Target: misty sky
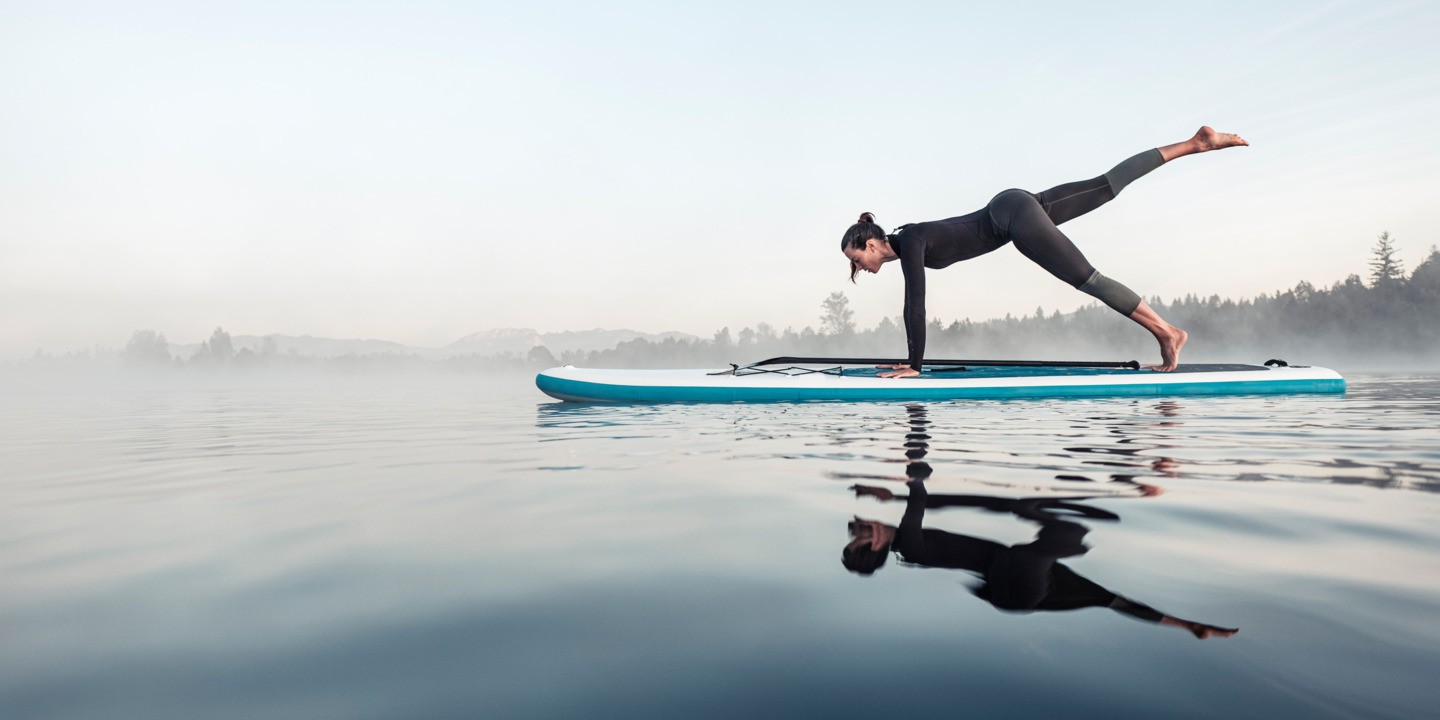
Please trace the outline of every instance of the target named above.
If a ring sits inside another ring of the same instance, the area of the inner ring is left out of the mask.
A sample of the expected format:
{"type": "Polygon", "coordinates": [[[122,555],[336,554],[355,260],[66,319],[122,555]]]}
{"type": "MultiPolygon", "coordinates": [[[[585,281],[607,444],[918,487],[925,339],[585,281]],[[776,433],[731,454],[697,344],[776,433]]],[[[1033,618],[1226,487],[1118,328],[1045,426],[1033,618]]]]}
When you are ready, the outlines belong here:
{"type": "MultiPolygon", "coordinates": [[[[902,282],[897,264],[850,287],[838,238],[861,211],[874,211],[884,227],[969,213],[1007,187],[1042,188],[1099,174],[1134,152],[1186,138],[1202,123],[1243,134],[1254,147],[1182,159],[1135,183],[1115,203],[1063,227],[1099,269],[1145,295],[1248,295],[1362,272],[1376,234],[1389,229],[1410,269],[1440,237],[1431,214],[1440,186],[1440,6],[1435,3],[1082,3],[711,3],[245,2],[0,2],[0,358],[122,343],[138,328],[194,343],[220,324],[233,333],[372,337],[435,347],[485,328],[680,330],[707,336],[723,325],[815,325],[826,294],[846,290],[863,326],[900,313],[902,282]]],[[[1069,308],[1092,302],[1007,248],[930,275],[930,312],[944,320],[1069,308]]]]}

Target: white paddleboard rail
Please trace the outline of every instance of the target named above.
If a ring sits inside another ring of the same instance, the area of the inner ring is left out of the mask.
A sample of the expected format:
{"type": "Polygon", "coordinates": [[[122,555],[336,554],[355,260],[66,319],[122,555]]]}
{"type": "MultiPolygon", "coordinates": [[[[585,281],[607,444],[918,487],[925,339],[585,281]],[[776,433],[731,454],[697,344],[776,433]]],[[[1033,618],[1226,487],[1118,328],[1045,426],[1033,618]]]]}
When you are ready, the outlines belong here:
{"type": "MultiPolygon", "coordinates": [[[[910,360],[879,358],[844,358],[780,356],[745,365],[731,364],[731,370],[715,372],[710,375],[735,375],[763,373],[796,374],[819,373],[838,375],[843,374],[843,365],[907,365],[910,360]],[[793,367],[776,370],[765,368],[773,365],[830,365],[821,369],[793,367]]],[[[944,372],[963,371],[968,367],[1088,368],[1108,368],[1141,370],[1139,361],[1070,361],[925,359],[922,364],[931,372],[944,372]]]]}

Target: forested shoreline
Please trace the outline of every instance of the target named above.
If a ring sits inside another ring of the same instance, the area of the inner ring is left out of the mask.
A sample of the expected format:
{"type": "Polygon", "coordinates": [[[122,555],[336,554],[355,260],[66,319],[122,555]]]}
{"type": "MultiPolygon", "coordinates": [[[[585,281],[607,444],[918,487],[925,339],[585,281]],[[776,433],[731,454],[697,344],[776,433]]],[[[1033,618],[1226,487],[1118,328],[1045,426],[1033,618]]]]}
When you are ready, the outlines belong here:
{"type": "MultiPolygon", "coordinates": [[[[1154,297],[1146,300],[1167,320],[1191,333],[1182,360],[1260,363],[1268,358],[1349,368],[1440,368],[1440,251],[1435,248],[1408,274],[1395,258],[1393,241],[1384,233],[1373,250],[1368,279],[1354,274],[1323,288],[1304,281],[1289,289],[1238,300],[1190,295],[1169,301],[1154,297]]],[[[845,294],[836,291],[822,302],[818,327],[777,329],[764,323],[734,332],[725,327],[708,339],[631,340],[603,350],[554,353],[541,344],[527,353],[473,354],[438,358],[391,352],[318,357],[276,351],[271,341],[257,350],[233,348],[230,335],[220,328],[188,358],[173,357],[163,334],[150,330],[135,331],[124,350],[100,348],[61,355],[41,354],[3,366],[9,372],[114,369],[148,373],[293,371],[319,373],[528,371],[563,364],[598,367],[715,367],[784,355],[902,358],[907,344],[899,318],[886,318],[873,328],[856,328],[845,294]]],[[[927,356],[933,358],[1157,360],[1155,342],[1138,326],[1096,302],[1077,311],[982,320],[929,321],[927,356]]]]}
{"type": "MultiPolygon", "coordinates": [[[[1386,234],[1377,247],[1368,282],[1355,273],[1324,288],[1305,281],[1288,290],[1236,300],[1191,295],[1170,301],[1155,297],[1146,300],[1171,323],[1188,331],[1191,339],[1181,358],[1187,361],[1261,362],[1274,357],[1305,364],[1335,364],[1353,367],[1440,367],[1440,253],[1433,246],[1428,256],[1408,275],[1394,258],[1394,247],[1386,234]]],[[[903,358],[907,345],[900,318],[887,318],[871,329],[855,328],[844,294],[836,292],[823,302],[819,329],[777,331],[764,324],[735,333],[723,328],[713,339],[696,342],[624,342],[612,350],[561,354],[560,363],[601,367],[707,366],[787,355],[903,358]]],[[[1154,341],[1142,328],[1097,302],[1076,311],[984,320],[929,321],[926,356],[938,358],[1159,360],[1154,341]]]]}

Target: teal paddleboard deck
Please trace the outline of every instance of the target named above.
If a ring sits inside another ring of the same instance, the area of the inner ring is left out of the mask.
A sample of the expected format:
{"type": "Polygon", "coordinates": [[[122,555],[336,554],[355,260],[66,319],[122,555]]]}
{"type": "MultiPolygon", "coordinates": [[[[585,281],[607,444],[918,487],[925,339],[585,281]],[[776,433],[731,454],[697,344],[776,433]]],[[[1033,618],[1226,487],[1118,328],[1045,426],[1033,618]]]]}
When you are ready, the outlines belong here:
{"type": "Polygon", "coordinates": [[[954,361],[967,364],[929,367],[918,377],[897,379],[880,378],[874,365],[766,362],[748,366],[732,366],[727,370],[706,369],[678,370],[590,369],[567,366],[542,371],[535,382],[545,394],[566,401],[646,403],[683,402],[885,401],[931,401],[985,399],[1328,393],[1345,392],[1345,380],[1333,370],[1308,366],[1221,364],[1183,364],[1171,373],[1136,368],[1135,363],[1098,363],[1087,364],[1037,363],[1032,366],[1007,365],[1002,361],[954,361]]]}

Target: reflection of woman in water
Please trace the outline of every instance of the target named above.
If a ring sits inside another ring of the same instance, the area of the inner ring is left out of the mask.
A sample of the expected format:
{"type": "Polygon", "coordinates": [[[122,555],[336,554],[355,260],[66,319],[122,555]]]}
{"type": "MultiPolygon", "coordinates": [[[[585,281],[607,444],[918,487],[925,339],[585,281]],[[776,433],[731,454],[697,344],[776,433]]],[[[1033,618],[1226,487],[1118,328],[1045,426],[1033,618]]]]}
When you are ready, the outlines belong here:
{"type": "Polygon", "coordinates": [[[856,518],[849,526],[853,540],[844,548],[843,563],[851,571],[868,576],[884,564],[891,549],[897,552],[903,561],[922,566],[967,570],[979,574],[985,583],[974,593],[999,609],[1012,611],[1069,610],[1087,607],[1105,607],[1144,621],[1184,628],[1200,639],[1231,636],[1239,631],[1176,618],[1112,592],[1075,573],[1057,560],[1086,553],[1082,540],[1088,530],[1080,524],[1062,519],[1058,513],[1078,514],[1097,519],[1117,519],[1113,513],[1069,501],[1084,498],[1015,500],[984,496],[930,495],[924,486],[922,470],[908,484],[910,496],[898,499],[888,489],[856,485],[856,495],[869,495],[881,500],[904,499],[907,507],[899,527],[856,518]],[[1021,517],[1039,522],[1041,527],[1034,542],[1009,547],[987,540],[922,527],[925,509],[958,506],[1012,512],[1021,517]]]}

